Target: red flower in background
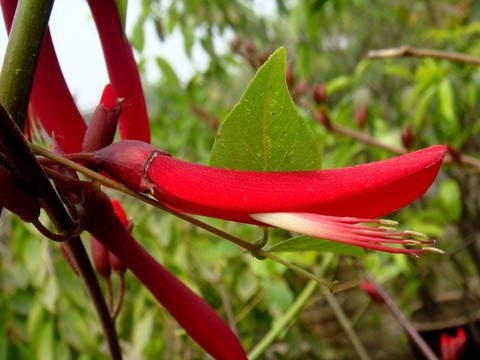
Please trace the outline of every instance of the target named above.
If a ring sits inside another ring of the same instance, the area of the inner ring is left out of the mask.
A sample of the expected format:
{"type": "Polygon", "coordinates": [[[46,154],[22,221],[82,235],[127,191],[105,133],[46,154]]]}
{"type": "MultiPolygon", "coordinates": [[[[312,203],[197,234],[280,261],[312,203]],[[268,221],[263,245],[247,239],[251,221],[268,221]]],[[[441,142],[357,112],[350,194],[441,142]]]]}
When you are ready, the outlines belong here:
{"type": "Polygon", "coordinates": [[[441,356],[442,360],[458,360],[462,358],[463,351],[464,351],[467,340],[465,332],[463,328],[458,328],[456,336],[449,336],[445,333],[442,332],[440,340],[441,356]]]}

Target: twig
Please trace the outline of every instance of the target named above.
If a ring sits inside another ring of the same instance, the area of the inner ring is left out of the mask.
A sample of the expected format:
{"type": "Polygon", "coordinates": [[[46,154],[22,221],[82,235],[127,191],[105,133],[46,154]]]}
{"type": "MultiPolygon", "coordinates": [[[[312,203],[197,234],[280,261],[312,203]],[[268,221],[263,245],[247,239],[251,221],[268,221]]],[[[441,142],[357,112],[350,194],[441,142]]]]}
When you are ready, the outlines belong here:
{"type": "MultiPolygon", "coordinates": [[[[34,190],[42,207],[47,213],[57,232],[62,233],[73,228],[74,224],[37,160],[20,130],[1,103],[0,104],[0,150],[8,161],[34,190]]],[[[122,356],[117,334],[103,297],[101,290],[86,252],[80,239],[77,237],[67,240],[65,244],[71,255],[97,311],[112,359],[121,360],[122,356]]]]}
{"type": "Polygon", "coordinates": [[[367,54],[367,59],[381,59],[395,57],[428,57],[453,61],[467,64],[480,65],[480,58],[462,53],[453,52],[422,48],[416,48],[405,45],[398,48],[394,48],[377,50],[370,50],[367,54]]]}
{"type": "Polygon", "coordinates": [[[221,283],[216,285],[220,288],[218,288],[220,296],[222,300],[224,307],[226,316],[228,320],[228,323],[234,334],[238,335],[238,330],[236,324],[235,316],[234,316],[229,298],[225,286],[221,283]]]}
{"type": "MultiPolygon", "coordinates": [[[[315,281],[310,280],[298,296],[294,303],[290,307],[287,312],[278,319],[275,323],[275,325],[252,350],[248,353],[248,359],[253,360],[257,359],[277,338],[284,331],[297,315],[314,293],[318,285],[315,281]]],[[[324,258],[317,272],[318,276],[323,276],[330,264],[333,258],[333,254],[327,254],[324,258]]]]}
{"type": "MultiPolygon", "coordinates": [[[[380,296],[384,299],[385,303],[401,325],[405,329],[416,346],[422,352],[426,359],[431,360],[438,360],[438,358],[428,345],[398,307],[395,302],[381,286],[377,283],[376,283],[371,274],[364,270],[364,276],[366,280],[370,283],[374,284],[377,291],[380,296]]],[[[357,261],[358,266],[362,267],[358,261],[357,261]]]]}
{"type": "Polygon", "coordinates": [[[369,360],[370,358],[364,347],[353,328],[352,324],[344,312],[334,295],[330,293],[325,293],[325,297],[329,305],[334,313],[342,328],[346,334],[358,355],[360,359],[365,360],[369,360]]]}
{"type": "Polygon", "coordinates": [[[248,355],[248,359],[253,360],[258,359],[264,352],[277,338],[280,334],[284,332],[289,325],[291,323],[313,294],[317,287],[317,283],[313,281],[309,281],[295,301],[290,307],[287,312],[276,321],[275,325],[249,353],[248,355]]]}
{"type": "Polygon", "coordinates": [[[112,319],[115,321],[119,314],[122,307],[123,302],[125,293],[125,282],[123,274],[119,274],[119,284],[118,299],[116,308],[112,315],[112,319]]]}

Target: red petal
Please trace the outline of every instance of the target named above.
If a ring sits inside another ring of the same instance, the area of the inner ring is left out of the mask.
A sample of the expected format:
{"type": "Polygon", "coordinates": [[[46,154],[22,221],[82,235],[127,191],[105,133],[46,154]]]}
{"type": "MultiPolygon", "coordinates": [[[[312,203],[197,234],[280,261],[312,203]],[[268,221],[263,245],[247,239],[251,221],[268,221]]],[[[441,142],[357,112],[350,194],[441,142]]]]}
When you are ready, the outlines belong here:
{"type": "Polygon", "coordinates": [[[112,204],[114,208],[116,214],[119,218],[124,226],[127,226],[128,222],[125,211],[119,201],[115,199],[112,199],[112,204]]]}
{"type": "Polygon", "coordinates": [[[7,169],[0,165],[0,207],[4,207],[21,218],[24,222],[31,222],[39,218],[40,212],[40,205],[37,200],[37,199],[30,191],[27,187],[25,187],[20,178],[8,171],[7,169]]]}
{"type": "Polygon", "coordinates": [[[89,5],[100,37],[109,76],[113,89],[119,97],[124,98],[122,114],[119,121],[119,130],[122,139],[133,139],[150,143],[150,134],[149,123],[143,91],[137,66],[134,58],[132,49],[123,31],[115,0],[88,0],[89,5]]]}
{"type": "MultiPolygon", "coordinates": [[[[47,132],[50,136],[54,135],[57,142],[64,152],[69,153],[81,151],[83,138],[86,128],[84,121],[77,108],[63,76],[55,52],[49,30],[47,32],[38,64],[34,82],[30,101],[36,114],[47,132]]],[[[16,0],[1,0],[3,14],[7,29],[10,29],[16,5],[16,0]]]]}
{"type": "Polygon", "coordinates": [[[91,199],[90,204],[94,209],[87,222],[87,229],[94,233],[95,237],[124,263],[152,293],[157,299],[170,313],[194,340],[216,359],[247,360],[246,355],[237,338],[231,330],[206,302],[192,291],[169,271],[149,255],[125,228],[119,219],[114,215],[114,211],[109,199],[103,194],[98,194],[91,199]]]}
{"type": "Polygon", "coordinates": [[[446,151],[445,147],[439,145],[394,158],[362,165],[338,169],[300,172],[251,172],[214,168],[190,163],[167,156],[157,155],[151,162],[147,171],[148,178],[155,186],[155,195],[160,201],[181,211],[231,220],[249,222],[247,214],[281,212],[307,212],[325,215],[375,218],[392,212],[412,202],[422,195],[434,181],[446,151]]]}
{"type": "Polygon", "coordinates": [[[100,103],[101,104],[107,109],[111,110],[115,110],[117,102],[118,97],[117,95],[110,84],[107,84],[104,88],[101,98],[100,103]]]}

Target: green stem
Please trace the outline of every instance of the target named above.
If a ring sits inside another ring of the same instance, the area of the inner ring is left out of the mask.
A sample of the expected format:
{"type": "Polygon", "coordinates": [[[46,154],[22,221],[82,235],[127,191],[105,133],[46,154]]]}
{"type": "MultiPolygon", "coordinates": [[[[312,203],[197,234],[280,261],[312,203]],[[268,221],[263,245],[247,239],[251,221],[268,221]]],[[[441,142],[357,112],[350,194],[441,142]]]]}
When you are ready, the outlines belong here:
{"type": "Polygon", "coordinates": [[[27,111],[36,68],[47,29],[50,14],[53,4],[53,0],[19,0],[12,25],[8,42],[5,56],[0,75],[0,100],[1,101],[20,129],[24,129],[27,111]]]}
{"type": "Polygon", "coordinates": [[[370,358],[353,327],[352,324],[341,307],[334,295],[326,292],[325,297],[340,324],[361,360],[370,360],[370,358]]]}
{"type": "MultiPolygon", "coordinates": [[[[248,355],[248,360],[254,360],[263,354],[266,350],[285,330],[297,315],[314,293],[318,285],[316,281],[310,280],[295,301],[285,314],[275,322],[275,325],[263,338],[250,352],[248,355]]],[[[333,256],[330,254],[325,257],[317,276],[322,276],[329,265],[333,256]]]]}
{"type": "Polygon", "coordinates": [[[257,253],[263,256],[281,264],[302,275],[314,281],[319,284],[328,288],[330,292],[333,292],[337,284],[337,281],[330,282],[326,281],[311,273],[301,268],[282,259],[278,257],[267,251],[259,249],[257,253]]]}

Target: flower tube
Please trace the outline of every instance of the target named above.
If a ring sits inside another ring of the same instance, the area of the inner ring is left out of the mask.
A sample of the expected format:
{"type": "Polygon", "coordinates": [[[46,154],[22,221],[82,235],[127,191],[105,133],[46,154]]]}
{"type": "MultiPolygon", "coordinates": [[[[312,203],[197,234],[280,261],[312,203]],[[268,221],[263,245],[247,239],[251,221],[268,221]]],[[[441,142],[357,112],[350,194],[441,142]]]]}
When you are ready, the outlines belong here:
{"type": "Polygon", "coordinates": [[[374,219],[401,208],[417,199],[430,187],[438,172],[446,150],[444,146],[435,146],[391,159],[346,168],[314,171],[270,172],[243,171],[215,168],[191,163],[176,159],[148,144],[134,141],[121,141],[94,153],[93,158],[95,165],[126,185],[138,191],[152,193],[157,200],[178,211],[240,222],[278,227],[331,240],[383,251],[410,253],[432,250],[428,248],[418,250],[394,248],[383,244],[421,245],[430,241],[416,240],[423,235],[412,232],[391,233],[390,221],[374,219]],[[378,223],[388,227],[374,227],[361,225],[357,223],[378,223]]]}
{"type": "Polygon", "coordinates": [[[135,240],[116,214],[109,198],[103,193],[93,194],[89,204],[91,208],[87,222],[87,230],[99,240],[106,248],[117,256],[150,291],[197,343],[215,359],[246,360],[246,355],[240,343],[235,335],[227,325],[205,301],[191,290],[143,249],[139,243],[135,240]]]}

